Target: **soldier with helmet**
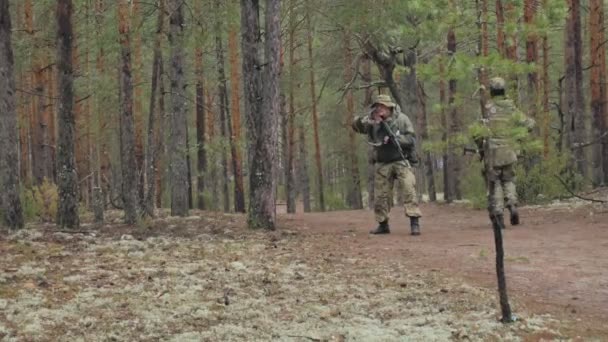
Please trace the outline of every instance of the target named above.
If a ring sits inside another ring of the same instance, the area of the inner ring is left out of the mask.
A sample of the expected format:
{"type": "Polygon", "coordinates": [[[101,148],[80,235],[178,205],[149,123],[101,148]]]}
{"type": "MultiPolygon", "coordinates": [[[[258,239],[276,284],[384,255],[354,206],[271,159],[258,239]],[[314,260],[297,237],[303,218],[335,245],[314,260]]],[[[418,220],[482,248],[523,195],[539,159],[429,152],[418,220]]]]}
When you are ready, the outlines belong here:
{"type": "Polygon", "coordinates": [[[503,78],[497,77],[491,79],[489,83],[491,100],[486,104],[486,116],[482,119],[484,129],[477,132],[485,132],[474,137],[480,150],[484,152],[486,170],[484,170],[488,185],[488,209],[494,228],[504,228],[504,217],[505,201],[510,214],[510,225],[518,225],[520,221],[517,208],[518,202],[515,180],[515,164],[518,158],[518,145],[522,135],[520,130],[524,127],[524,135],[530,132],[535,124],[533,119],[529,118],[518,109],[512,100],[507,97],[505,91],[505,82],[503,78]]]}
{"type": "Polygon", "coordinates": [[[415,137],[413,125],[408,117],[400,111],[399,106],[394,103],[390,96],[381,94],[376,97],[368,113],[355,119],[352,126],[357,133],[366,134],[374,149],[375,177],[375,202],[374,206],[375,216],[378,226],[369,233],[373,234],[387,234],[391,232],[388,223],[389,218],[391,189],[393,181],[399,182],[404,192],[404,204],[405,214],[410,220],[411,235],[420,235],[420,221],[421,214],[418,204],[415,187],[416,180],[412,168],[412,164],[415,160],[415,137]]]}

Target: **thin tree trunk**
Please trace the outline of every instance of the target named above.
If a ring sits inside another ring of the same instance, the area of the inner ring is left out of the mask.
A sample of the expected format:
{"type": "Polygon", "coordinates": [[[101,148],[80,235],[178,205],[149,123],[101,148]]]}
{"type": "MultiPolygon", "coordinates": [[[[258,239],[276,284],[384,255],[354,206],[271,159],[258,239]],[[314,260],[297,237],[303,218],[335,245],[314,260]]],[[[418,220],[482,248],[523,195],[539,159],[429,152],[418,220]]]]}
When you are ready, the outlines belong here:
{"type": "Polygon", "coordinates": [[[581,27],[580,0],[568,0],[569,9],[569,13],[566,24],[565,60],[566,76],[565,80],[566,86],[565,91],[567,110],[567,128],[569,132],[567,142],[569,146],[573,151],[574,163],[578,172],[585,178],[588,172],[583,144],[586,138],[584,104],[584,98],[582,84],[583,80],[582,59],[583,52],[582,48],[581,27]]]}
{"type": "Polygon", "coordinates": [[[148,123],[148,131],[145,160],[146,180],[146,191],[144,205],[144,213],[151,217],[155,216],[156,175],[157,170],[156,167],[158,132],[156,126],[159,115],[157,114],[158,110],[156,107],[157,103],[158,87],[159,79],[161,82],[162,62],[162,36],[164,33],[164,15],[165,11],[164,4],[164,0],[158,0],[157,4],[159,8],[158,10],[157,25],[155,37],[151,84],[148,123]]]}
{"type": "Polygon", "coordinates": [[[451,171],[452,171],[451,164],[451,160],[449,152],[449,141],[450,137],[449,132],[450,129],[449,124],[449,119],[446,110],[447,105],[446,84],[445,79],[446,75],[444,58],[442,57],[439,63],[439,71],[440,75],[439,86],[439,96],[441,108],[442,141],[444,145],[443,162],[443,185],[444,199],[447,203],[451,203],[454,199],[451,171]]]}
{"type": "Polygon", "coordinates": [[[188,176],[188,166],[186,156],[187,152],[186,107],[185,81],[184,68],[185,62],[184,39],[184,2],[181,0],[170,0],[168,4],[168,9],[170,14],[169,23],[170,21],[169,40],[171,51],[170,82],[171,86],[171,135],[169,144],[170,171],[171,187],[171,216],[187,216],[189,207],[188,196],[188,189],[189,185],[188,176]]]}
{"type": "MultiPolygon", "coordinates": [[[[549,66],[549,38],[546,32],[543,37],[542,50],[543,48],[543,60],[542,64],[543,74],[543,97],[542,101],[543,107],[543,114],[541,126],[543,141],[543,155],[546,160],[549,156],[550,120],[550,114],[549,99],[550,89],[549,66]]],[[[544,10],[548,10],[548,0],[543,0],[543,4],[544,10]]],[[[561,93],[559,95],[561,99],[561,93]]]]}
{"type": "MultiPolygon", "coordinates": [[[[450,141],[449,147],[450,149],[451,174],[450,184],[452,187],[452,193],[456,199],[462,200],[461,181],[462,162],[458,152],[456,144],[450,141]]],[[[462,120],[459,113],[456,101],[457,83],[456,79],[449,79],[449,94],[448,103],[450,107],[450,139],[452,140],[462,131],[462,120]]],[[[448,56],[450,57],[456,53],[456,36],[454,30],[452,28],[448,34],[448,56]]]]}
{"type": "Polygon", "coordinates": [[[289,18],[289,79],[288,83],[289,109],[287,115],[287,138],[285,171],[286,185],[287,213],[296,213],[296,203],[297,191],[294,177],[295,147],[295,120],[296,116],[295,111],[295,84],[297,81],[295,73],[295,67],[296,63],[295,58],[296,50],[295,39],[296,21],[295,0],[291,0],[290,3],[291,6],[289,18]]]}
{"type": "Polygon", "coordinates": [[[130,224],[135,224],[137,220],[138,194],[137,173],[135,147],[135,139],[133,109],[133,85],[131,63],[130,30],[128,4],[124,1],[120,1],[118,5],[119,28],[121,51],[121,114],[120,118],[121,144],[122,191],[123,204],[125,213],[125,223],[130,224]]]}
{"type": "Polygon", "coordinates": [[[504,8],[501,0],[496,0],[496,16],[497,38],[497,45],[498,51],[502,57],[506,57],[507,53],[505,45],[505,32],[504,34],[505,25],[504,8]]]}
{"type": "MultiPolygon", "coordinates": [[[[166,145],[167,136],[161,128],[161,125],[156,125],[156,134],[157,139],[155,143],[157,147],[155,160],[156,180],[156,205],[158,208],[162,208],[162,203],[163,193],[170,181],[163,182],[163,179],[166,179],[169,172],[166,172],[168,163],[167,143],[166,145]]],[[[170,127],[169,119],[166,111],[165,100],[165,85],[163,75],[165,74],[164,63],[161,57],[159,68],[159,76],[158,80],[159,86],[158,98],[159,122],[162,122],[164,127],[170,127]]],[[[164,1],[163,6],[167,3],[164,1]]]]}
{"type": "MultiPolygon", "coordinates": [[[[208,156],[209,178],[209,182],[208,184],[211,188],[212,206],[213,210],[218,210],[220,201],[219,196],[217,170],[217,151],[212,150],[208,156]]],[[[216,124],[215,125],[216,119],[215,114],[212,109],[214,101],[209,91],[207,91],[206,100],[207,119],[208,144],[215,142],[216,124]]]]}
{"type": "MultiPolygon", "coordinates": [[[[420,106],[420,142],[428,141],[429,137],[428,120],[428,115],[426,103],[426,99],[427,97],[425,92],[423,83],[418,80],[418,95],[420,106]]],[[[424,155],[424,161],[427,184],[427,190],[430,202],[437,202],[437,197],[435,181],[435,173],[432,153],[429,150],[420,155],[424,155]]]]}
{"type": "MultiPolygon", "coordinates": [[[[526,0],[524,4],[524,21],[529,32],[526,41],[526,59],[527,63],[536,65],[538,58],[538,48],[537,44],[538,38],[535,32],[532,30],[539,0],[526,0]]],[[[536,68],[528,73],[528,89],[527,93],[528,103],[528,115],[534,118],[538,121],[539,117],[537,114],[537,106],[539,101],[538,94],[538,90],[539,86],[538,81],[538,74],[536,66],[536,68]]]]}
{"type": "Polygon", "coordinates": [[[190,147],[189,140],[190,142],[189,129],[189,122],[186,114],[185,119],[185,125],[186,147],[186,163],[187,167],[188,199],[188,209],[194,209],[193,202],[193,192],[192,175],[191,164],[190,147]]]}
{"type": "Polygon", "coordinates": [[[317,206],[319,211],[325,211],[324,191],[323,180],[323,173],[319,134],[317,104],[317,96],[315,86],[315,76],[313,48],[313,35],[310,14],[309,12],[306,17],[307,21],[307,26],[308,34],[307,38],[308,48],[308,54],[310,66],[309,69],[311,98],[312,112],[313,128],[315,151],[315,160],[317,175],[317,206]]]}
{"type": "Polygon", "coordinates": [[[15,162],[18,158],[18,133],[15,91],[14,58],[11,37],[11,21],[9,9],[9,0],[0,0],[0,179],[2,183],[2,192],[0,196],[0,202],[3,212],[4,223],[11,229],[19,229],[24,227],[23,211],[19,195],[19,164],[15,162]]]}
{"type": "MultiPolygon", "coordinates": [[[[199,210],[207,210],[207,203],[205,203],[205,181],[207,177],[207,154],[205,137],[206,135],[206,120],[205,116],[206,112],[204,75],[203,64],[203,50],[201,45],[197,45],[195,52],[196,97],[196,116],[197,138],[197,195],[197,206],[199,210]]],[[[201,18],[202,14],[202,3],[197,0],[195,9],[197,18],[201,18]]],[[[198,23],[200,31],[200,36],[204,35],[204,30],[202,24],[198,23]]]]}
{"type": "MultiPolygon", "coordinates": [[[[608,114],[606,106],[607,95],[606,86],[606,57],[605,50],[604,3],[602,0],[590,0],[589,20],[591,68],[590,73],[591,103],[591,108],[593,123],[592,140],[597,139],[607,132],[606,126],[607,124],[606,120],[608,114]]],[[[595,185],[599,185],[608,183],[608,139],[602,137],[599,142],[595,143],[592,148],[593,158],[592,157],[593,167],[593,180],[595,185]]]]}
{"type": "Polygon", "coordinates": [[[58,38],[57,45],[59,104],[59,128],[57,172],[58,177],[59,201],[57,216],[58,226],[77,230],[79,226],[78,207],[78,179],[75,167],[74,146],[75,121],[73,109],[74,101],[73,73],[72,64],[72,41],[73,33],[72,18],[73,8],[71,0],[58,0],[56,14],[58,26],[57,36],[58,38]]]}
{"type": "Polygon", "coordinates": [[[304,210],[305,213],[308,213],[312,211],[311,203],[310,186],[310,180],[308,170],[308,160],[307,153],[306,136],[306,132],[304,127],[304,123],[301,121],[298,126],[298,133],[299,139],[298,143],[299,149],[299,172],[298,177],[300,185],[299,186],[302,198],[304,210]]]}
{"type": "MultiPolygon", "coordinates": [[[[226,144],[228,143],[232,146],[232,140],[228,133],[228,119],[229,111],[227,85],[224,64],[224,53],[221,35],[221,24],[219,20],[217,20],[215,30],[216,64],[218,75],[218,85],[220,124],[220,130],[222,138],[221,147],[222,173],[222,179],[223,207],[225,213],[230,211],[229,173],[228,170],[228,160],[226,148],[226,144]]],[[[215,0],[215,9],[219,12],[220,6],[219,0],[215,0]]]]}
{"type": "Polygon", "coordinates": [[[142,204],[144,201],[147,181],[145,178],[146,174],[144,165],[145,161],[144,140],[143,133],[144,129],[143,98],[142,73],[142,39],[141,28],[143,24],[143,14],[141,8],[141,0],[131,1],[131,18],[133,25],[136,29],[130,32],[133,38],[133,62],[132,66],[133,80],[133,114],[135,137],[135,148],[136,174],[138,178],[138,198],[142,204]]]}
{"type": "MultiPolygon", "coordinates": [[[[349,163],[350,163],[350,173],[348,176],[349,181],[348,183],[347,202],[351,209],[362,209],[363,207],[361,192],[361,179],[359,169],[359,163],[357,153],[355,132],[351,128],[353,117],[355,110],[354,98],[352,89],[347,89],[346,99],[345,126],[348,131],[349,143],[347,147],[349,163]]],[[[357,72],[353,68],[353,60],[352,51],[350,45],[350,41],[351,37],[349,32],[346,32],[344,38],[345,62],[345,68],[344,79],[347,84],[353,77],[353,72],[357,72]]]]}
{"type": "Polygon", "coordinates": [[[242,163],[241,144],[241,124],[240,101],[240,79],[238,61],[238,29],[235,24],[230,27],[229,42],[230,63],[231,85],[231,114],[232,120],[230,120],[231,126],[231,143],[232,165],[234,180],[234,204],[235,212],[240,213],[245,213],[245,195],[242,163]]]}

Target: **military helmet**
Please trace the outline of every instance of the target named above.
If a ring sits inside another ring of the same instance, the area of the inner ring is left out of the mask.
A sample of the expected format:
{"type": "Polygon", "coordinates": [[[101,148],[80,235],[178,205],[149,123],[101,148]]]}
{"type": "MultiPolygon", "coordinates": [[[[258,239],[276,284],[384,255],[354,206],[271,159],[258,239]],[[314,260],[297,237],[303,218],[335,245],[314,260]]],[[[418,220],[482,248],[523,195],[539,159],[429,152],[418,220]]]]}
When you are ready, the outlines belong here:
{"type": "Polygon", "coordinates": [[[489,81],[489,85],[491,90],[504,90],[505,88],[505,81],[503,78],[499,77],[494,77],[489,81]]]}
{"type": "Polygon", "coordinates": [[[396,106],[396,104],[394,103],[389,95],[381,94],[379,95],[377,95],[374,100],[372,106],[376,105],[377,104],[381,104],[391,108],[395,108],[396,106]]]}

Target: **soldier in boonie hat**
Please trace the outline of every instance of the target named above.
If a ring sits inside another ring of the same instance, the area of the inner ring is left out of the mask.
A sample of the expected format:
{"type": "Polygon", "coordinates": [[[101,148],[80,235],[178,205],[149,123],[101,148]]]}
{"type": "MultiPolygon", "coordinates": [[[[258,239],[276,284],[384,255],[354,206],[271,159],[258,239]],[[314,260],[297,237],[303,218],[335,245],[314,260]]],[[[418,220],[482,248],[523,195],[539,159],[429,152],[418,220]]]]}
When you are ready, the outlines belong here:
{"type": "Polygon", "coordinates": [[[396,104],[394,103],[389,95],[381,94],[376,96],[372,105],[372,106],[376,106],[377,104],[381,104],[390,108],[392,108],[396,107],[396,104]]]}

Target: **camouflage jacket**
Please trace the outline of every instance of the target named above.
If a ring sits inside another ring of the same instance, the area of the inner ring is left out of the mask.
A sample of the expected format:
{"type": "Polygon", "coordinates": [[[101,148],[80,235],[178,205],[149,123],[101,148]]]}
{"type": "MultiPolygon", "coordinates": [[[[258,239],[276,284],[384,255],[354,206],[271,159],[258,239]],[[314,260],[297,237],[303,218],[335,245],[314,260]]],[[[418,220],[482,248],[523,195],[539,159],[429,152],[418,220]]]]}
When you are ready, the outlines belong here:
{"type": "MultiPolygon", "coordinates": [[[[396,146],[392,142],[384,143],[385,139],[388,135],[382,125],[374,122],[371,118],[371,108],[366,115],[356,117],[353,122],[352,127],[356,133],[366,134],[370,143],[374,146],[374,162],[385,163],[389,163],[403,160],[396,146]]],[[[412,161],[415,157],[414,153],[415,149],[415,137],[414,128],[408,116],[401,112],[398,106],[392,110],[392,115],[385,120],[391,131],[396,135],[402,149],[408,160],[412,161]]]]}
{"type": "Polygon", "coordinates": [[[484,135],[476,137],[476,139],[482,138],[488,145],[488,162],[494,167],[499,167],[512,164],[516,162],[518,157],[520,141],[526,137],[535,125],[534,120],[528,117],[519,110],[511,99],[506,98],[490,101],[486,104],[487,118],[481,120],[486,129],[484,135]]]}

